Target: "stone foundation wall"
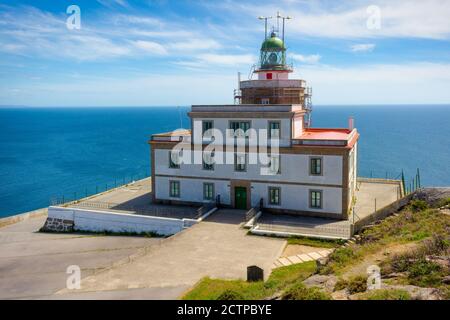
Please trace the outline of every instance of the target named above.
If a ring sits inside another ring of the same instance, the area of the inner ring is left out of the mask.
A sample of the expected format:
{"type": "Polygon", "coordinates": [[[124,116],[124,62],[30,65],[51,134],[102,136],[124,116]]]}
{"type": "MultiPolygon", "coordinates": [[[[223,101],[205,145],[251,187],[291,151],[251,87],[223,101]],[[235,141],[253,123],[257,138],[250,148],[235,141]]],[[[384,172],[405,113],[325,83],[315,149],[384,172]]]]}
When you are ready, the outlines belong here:
{"type": "Polygon", "coordinates": [[[61,232],[73,232],[74,230],[74,221],[70,220],[54,218],[52,217],[48,217],[44,225],[42,230],[44,231],[61,232]]]}

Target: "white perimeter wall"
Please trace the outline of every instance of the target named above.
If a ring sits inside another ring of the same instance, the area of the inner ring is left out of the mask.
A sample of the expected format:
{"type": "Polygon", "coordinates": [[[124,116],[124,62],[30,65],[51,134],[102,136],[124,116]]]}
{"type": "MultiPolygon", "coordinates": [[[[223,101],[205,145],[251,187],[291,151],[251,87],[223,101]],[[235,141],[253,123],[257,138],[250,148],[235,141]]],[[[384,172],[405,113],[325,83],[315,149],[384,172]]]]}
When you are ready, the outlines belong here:
{"type": "Polygon", "coordinates": [[[136,215],[120,213],[106,212],[73,208],[49,207],[47,217],[74,221],[74,229],[84,231],[101,232],[105,231],[114,232],[133,232],[138,233],[151,232],[155,232],[162,235],[171,235],[181,231],[185,227],[195,224],[195,220],[187,219],[175,219],[159,217],[140,216],[136,215]]]}

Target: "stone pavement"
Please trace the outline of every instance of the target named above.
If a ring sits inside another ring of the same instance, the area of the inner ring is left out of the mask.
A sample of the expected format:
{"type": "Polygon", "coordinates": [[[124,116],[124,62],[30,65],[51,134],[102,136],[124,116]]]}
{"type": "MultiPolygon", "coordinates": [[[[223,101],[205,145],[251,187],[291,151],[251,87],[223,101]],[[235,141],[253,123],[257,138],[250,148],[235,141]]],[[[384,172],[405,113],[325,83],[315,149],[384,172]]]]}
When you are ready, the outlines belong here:
{"type": "MultiPolygon", "coordinates": [[[[114,292],[132,289],[170,288],[176,286],[192,286],[203,277],[208,276],[213,278],[232,279],[246,279],[246,266],[257,265],[265,270],[265,276],[268,277],[273,263],[281,254],[286,244],[286,240],[247,235],[247,230],[239,227],[244,217],[244,211],[222,209],[213,214],[204,221],[165,240],[158,246],[152,246],[150,251],[143,256],[139,257],[127,264],[121,265],[83,279],[80,291],[86,294],[90,292],[114,292]]],[[[62,290],[59,294],[69,295],[69,290],[62,290]]],[[[180,294],[174,295],[170,298],[177,298],[180,294]]]]}
{"type": "MultiPolygon", "coordinates": [[[[143,248],[159,243],[160,239],[145,238],[141,237],[95,236],[83,234],[60,234],[38,233],[37,231],[44,223],[46,216],[33,218],[0,228],[0,299],[33,299],[49,297],[66,286],[67,274],[67,267],[71,265],[78,265],[81,269],[81,276],[85,277],[95,274],[132,255],[143,248]]],[[[159,297],[163,295],[162,291],[158,293],[159,297]]]]}
{"type": "Polygon", "coordinates": [[[333,249],[321,249],[317,251],[300,254],[290,256],[286,257],[281,257],[276,260],[273,265],[272,268],[276,268],[310,261],[314,261],[321,258],[326,257],[333,252],[333,249]]]}

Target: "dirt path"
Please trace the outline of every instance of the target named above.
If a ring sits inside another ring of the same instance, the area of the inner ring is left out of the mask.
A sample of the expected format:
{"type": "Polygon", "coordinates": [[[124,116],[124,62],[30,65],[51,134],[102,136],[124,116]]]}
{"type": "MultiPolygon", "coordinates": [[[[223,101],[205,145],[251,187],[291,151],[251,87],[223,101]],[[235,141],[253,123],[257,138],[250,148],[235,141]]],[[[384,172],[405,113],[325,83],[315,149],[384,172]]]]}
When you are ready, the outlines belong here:
{"type": "Polygon", "coordinates": [[[374,253],[367,256],[361,261],[347,269],[342,275],[343,278],[346,279],[359,275],[367,275],[367,268],[372,265],[380,265],[382,261],[383,261],[397,254],[401,254],[412,250],[418,247],[417,243],[408,243],[404,244],[394,244],[386,246],[374,253]]]}

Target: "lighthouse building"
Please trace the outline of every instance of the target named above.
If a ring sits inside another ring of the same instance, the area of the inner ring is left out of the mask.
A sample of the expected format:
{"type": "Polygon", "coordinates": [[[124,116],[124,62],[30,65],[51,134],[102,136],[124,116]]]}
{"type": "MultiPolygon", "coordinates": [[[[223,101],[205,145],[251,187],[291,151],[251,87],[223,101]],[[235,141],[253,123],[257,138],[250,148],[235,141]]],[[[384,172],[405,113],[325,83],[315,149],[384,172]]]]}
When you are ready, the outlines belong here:
{"type": "Polygon", "coordinates": [[[293,69],[286,61],[286,49],[283,35],[280,39],[274,31],[262,43],[259,62],[253,73],[254,79],[239,81],[239,87],[235,92],[235,103],[224,105],[193,105],[188,114],[191,120],[191,130],[178,130],[173,132],[151,135],[152,194],[155,203],[196,204],[216,202],[222,206],[240,209],[247,209],[262,205],[264,211],[275,213],[343,219],[347,219],[356,187],[357,167],[357,143],[359,135],[350,120],[348,128],[312,128],[311,123],[311,90],[302,79],[289,79],[293,69]],[[211,142],[222,147],[215,149],[205,157],[205,150],[211,150],[211,142]],[[267,135],[268,140],[258,139],[267,135]]]}

